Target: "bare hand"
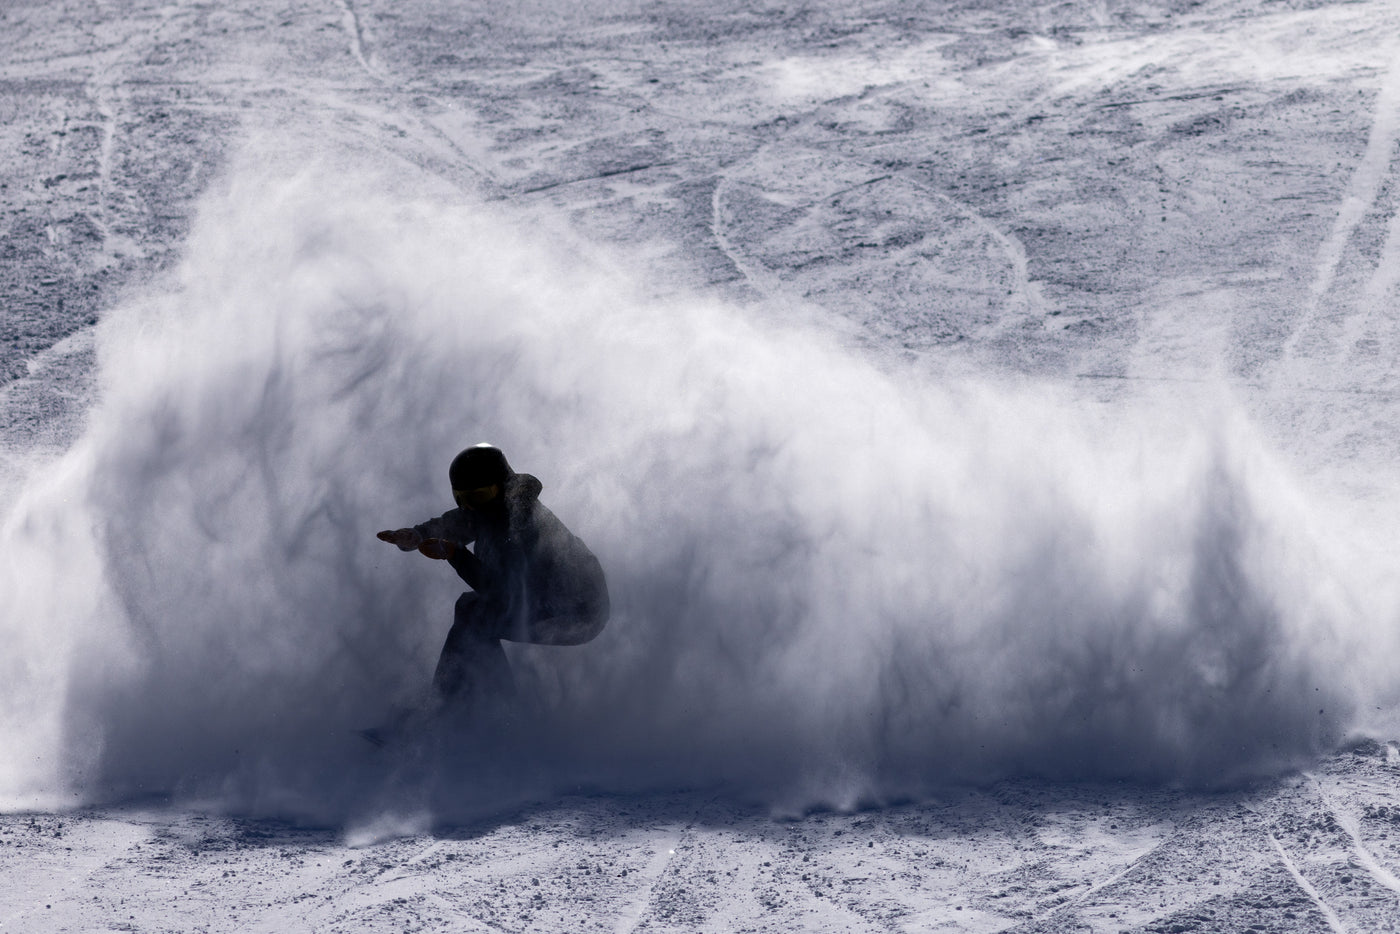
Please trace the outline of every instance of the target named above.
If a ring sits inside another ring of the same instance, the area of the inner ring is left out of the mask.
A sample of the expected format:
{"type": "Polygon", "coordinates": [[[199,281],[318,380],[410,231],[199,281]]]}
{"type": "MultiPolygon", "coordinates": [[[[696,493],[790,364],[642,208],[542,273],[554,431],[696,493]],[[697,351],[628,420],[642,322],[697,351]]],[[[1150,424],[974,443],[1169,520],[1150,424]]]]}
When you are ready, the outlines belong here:
{"type": "Polygon", "coordinates": [[[418,549],[424,556],[438,560],[444,560],[452,556],[455,550],[455,546],[452,542],[440,539],[426,539],[419,544],[418,549]]]}
{"type": "Polygon", "coordinates": [[[422,536],[414,528],[404,528],[396,530],[387,530],[378,532],[377,537],[381,540],[396,545],[401,551],[410,551],[419,548],[423,541],[422,536]]]}

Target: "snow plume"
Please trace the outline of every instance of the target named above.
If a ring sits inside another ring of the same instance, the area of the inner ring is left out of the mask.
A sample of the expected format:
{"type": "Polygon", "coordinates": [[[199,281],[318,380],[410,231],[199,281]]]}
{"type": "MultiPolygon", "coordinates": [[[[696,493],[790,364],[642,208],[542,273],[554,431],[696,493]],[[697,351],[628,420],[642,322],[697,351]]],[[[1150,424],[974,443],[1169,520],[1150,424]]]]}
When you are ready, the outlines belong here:
{"type": "Polygon", "coordinates": [[[875,800],[947,783],[1017,775],[1216,784],[1295,765],[1340,739],[1365,691],[1342,673],[1375,611],[1364,562],[1339,563],[1333,540],[1245,424],[1224,406],[1085,403],[1043,386],[936,382],[898,364],[877,364],[814,327],[767,323],[771,310],[644,300],[600,259],[560,258],[562,236],[532,236],[478,205],[384,195],[374,181],[243,170],[208,200],[169,288],[109,316],[100,330],[100,393],[85,437],[12,508],[5,526],[3,726],[7,748],[25,750],[0,773],[9,797],[64,788],[82,801],[163,790],[253,811],[339,816],[384,800],[484,807],[500,789],[723,787],[781,808],[875,800]],[[615,616],[598,640],[578,648],[513,647],[523,707],[508,727],[438,758],[377,753],[352,734],[424,690],[461,586],[447,567],[377,542],[374,531],[423,520],[450,507],[445,468],[459,448],[486,439],[503,446],[515,467],[542,478],[545,502],[595,549],[610,574],[615,616]]]}

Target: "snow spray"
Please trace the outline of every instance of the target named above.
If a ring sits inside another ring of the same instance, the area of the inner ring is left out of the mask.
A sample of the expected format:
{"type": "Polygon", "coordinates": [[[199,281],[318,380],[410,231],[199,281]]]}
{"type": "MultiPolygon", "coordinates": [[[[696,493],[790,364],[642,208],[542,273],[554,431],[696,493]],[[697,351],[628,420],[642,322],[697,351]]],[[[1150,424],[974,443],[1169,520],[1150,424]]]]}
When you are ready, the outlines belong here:
{"type": "MultiPolygon", "coordinates": [[[[0,664],[0,738],[15,754],[0,767],[0,795],[13,804],[46,795],[84,802],[161,791],[250,811],[329,816],[354,812],[398,767],[352,734],[423,691],[462,586],[446,567],[377,542],[375,531],[418,522],[451,508],[445,467],[460,447],[489,440],[544,483],[543,501],[596,551],[608,572],[615,614],[601,637],[580,648],[509,646],[527,713],[457,758],[494,767],[500,788],[559,789],[719,788],[779,808],[850,806],[957,782],[1018,776],[1217,785],[1290,768],[1338,743],[1366,705],[1388,704],[1357,657],[1396,658],[1370,634],[1394,614],[1374,563],[1354,557],[1315,497],[1308,498],[1224,397],[1094,403],[1031,381],[941,379],[849,347],[822,327],[706,299],[651,301],[605,257],[461,199],[390,196],[375,177],[284,175],[245,165],[206,198],[180,267],[164,287],[107,316],[98,332],[100,389],[82,439],[32,481],[4,518],[0,613],[7,652],[0,664]]],[[[491,796],[450,756],[430,771],[439,797],[461,803],[491,796]]]]}

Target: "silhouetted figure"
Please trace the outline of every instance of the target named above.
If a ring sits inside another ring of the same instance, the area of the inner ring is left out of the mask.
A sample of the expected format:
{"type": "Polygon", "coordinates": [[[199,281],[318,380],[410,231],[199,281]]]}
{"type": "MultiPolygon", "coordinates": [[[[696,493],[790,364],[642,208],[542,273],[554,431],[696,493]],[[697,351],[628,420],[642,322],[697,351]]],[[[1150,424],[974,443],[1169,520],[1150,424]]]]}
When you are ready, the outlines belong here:
{"type": "Polygon", "coordinates": [[[595,638],[604,626],[611,611],[605,579],[599,560],[538,498],[543,485],[534,476],[513,472],[501,450],[483,443],[460,452],[448,470],[456,509],[414,527],[378,532],[379,539],[448,563],[470,587],[456,602],[454,621],[443,648],[433,679],[434,692],[441,706],[472,710],[482,699],[513,695],[514,683],[501,640],[550,645],[577,645],[595,638]]]}

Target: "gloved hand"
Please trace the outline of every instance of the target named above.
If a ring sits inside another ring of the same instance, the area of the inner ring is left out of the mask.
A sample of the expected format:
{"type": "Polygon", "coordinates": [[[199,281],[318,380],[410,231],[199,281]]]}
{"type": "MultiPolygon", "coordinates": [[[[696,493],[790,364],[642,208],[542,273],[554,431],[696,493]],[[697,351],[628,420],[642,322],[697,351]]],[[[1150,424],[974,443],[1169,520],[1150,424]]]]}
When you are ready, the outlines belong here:
{"type": "Polygon", "coordinates": [[[455,551],[456,545],[449,541],[441,539],[425,539],[419,544],[418,549],[424,556],[438,560],[444,560],[450,558],[455,551]]]}
{"type": "Polygon", "coordinates": [[[396,545],[402,551],[416,550],[423,542],[422,536],[414,528],[403,528],[396,530],[388,530],[377,532],[377,539],[396,545]]]}

